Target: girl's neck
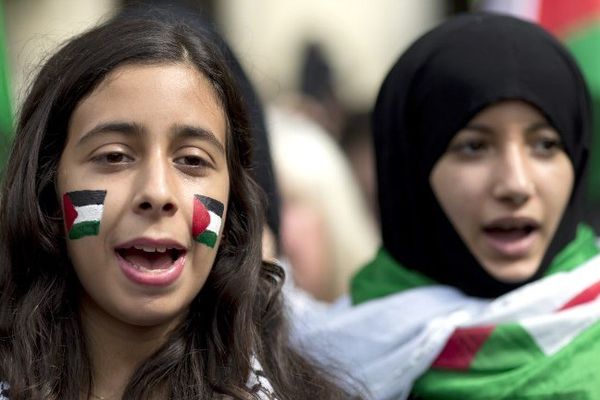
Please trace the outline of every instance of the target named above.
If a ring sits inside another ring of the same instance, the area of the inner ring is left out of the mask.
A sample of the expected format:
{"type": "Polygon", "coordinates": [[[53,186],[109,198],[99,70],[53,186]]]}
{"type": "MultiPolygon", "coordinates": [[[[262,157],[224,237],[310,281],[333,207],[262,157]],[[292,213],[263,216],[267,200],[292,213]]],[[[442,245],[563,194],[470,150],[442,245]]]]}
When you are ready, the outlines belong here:
{"type": "MultiPolygon", "coordinates": [[[[103,311],[100,307],[84,298],[81,308],[81,321],[91,364],[92,382],[90,399],[102,398],[107,400],[112,399],[121,399],[124,390],[134,372],[143,360],[147,359],[164,344],[169,334],[176,325],[178,320],[156,326],[139,326],[131,325],[117,319],[103,311]]],[[[83,398],[88,398],[85,392],[83,398]]]]}

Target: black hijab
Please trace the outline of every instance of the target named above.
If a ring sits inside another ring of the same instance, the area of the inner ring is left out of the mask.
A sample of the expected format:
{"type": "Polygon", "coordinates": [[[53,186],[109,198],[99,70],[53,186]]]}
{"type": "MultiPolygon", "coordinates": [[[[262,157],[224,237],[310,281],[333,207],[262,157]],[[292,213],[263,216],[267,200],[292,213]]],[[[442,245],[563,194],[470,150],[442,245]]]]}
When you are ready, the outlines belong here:
{"type": "Polygon", "coordinates": [[[572,58],[557,40],[537,26],[511,17],[492,14],[474,13],[453,18],[421,37],[399,59],[386,78],[378,96],[373,116],[373,125],[382,231],[384,246],[398,262],[441,283],[455,286],[470,295],[480,297],[496,297],[527,282],[509,284],[498,281],[486,272],[467,248],[440,207],[432,191],[429,179],[432,169],[454,135],[477,113],[494,102],[510,99],[524,100],[539,109],[559,133],[575,170],[575,180],[572,194],[556,233],[536,273],[528,282],[542,276],[557,253],[574,239],[581,216],[584,187],[584,172],[586,168],[591,130],[591,117],[589,96],[581,74],[572,58]]]}

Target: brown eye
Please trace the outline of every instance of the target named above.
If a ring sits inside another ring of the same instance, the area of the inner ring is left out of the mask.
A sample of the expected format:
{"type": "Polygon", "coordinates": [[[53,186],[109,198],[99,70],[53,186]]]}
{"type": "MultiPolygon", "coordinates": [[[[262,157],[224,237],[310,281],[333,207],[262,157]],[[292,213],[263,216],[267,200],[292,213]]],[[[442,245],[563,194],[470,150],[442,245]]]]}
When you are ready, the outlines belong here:
{"type": "Polygon", "coordinates": [[[133,161],[133,158],[121,152],[111,152],[103,154],[94,157],[93,161],[103,164],[123,164],[128,163],[133,161]]]}
{"type": "Polygon", "coordinates": [[[184,156],[174,159],[174,163],[178,165],[183,168],[188,168],[192,169],[201,170],[207,168],[211,168],[214,166],[208,161],[202,157],[194,155],[187,155],[189,156],[184,156]]]}
{"type": "Polygon", "coordinates": [[[124,155],[120,153],[111,153],[106,155],[106,161],[110,163],[119,163],[124,161],[124,155]]]}
{"type": "Polygon", "coordinates": [[[200,166],[205,164],[203,160],[199,157],[191,156],[185,156],[187,157],[183,157],[183,162],[185,165],[194,166],[200,166]]]}
{"type": "Polygon", "coordinates": [[[564,149],[564,147],[560,139],[550,138],[542,138],[534,142],[533,146],[533,151],[536,155],[543,156],[551,156],[564,149]]]}
{"type": "Polygon", "coordinates": [[[450,146],[449,150],[461,156],[470,157],[475,157],[480,155],[488,149],[488,144],[483,140],[474,139],[470,140],[466,140],[460,141],[450,146]]]}

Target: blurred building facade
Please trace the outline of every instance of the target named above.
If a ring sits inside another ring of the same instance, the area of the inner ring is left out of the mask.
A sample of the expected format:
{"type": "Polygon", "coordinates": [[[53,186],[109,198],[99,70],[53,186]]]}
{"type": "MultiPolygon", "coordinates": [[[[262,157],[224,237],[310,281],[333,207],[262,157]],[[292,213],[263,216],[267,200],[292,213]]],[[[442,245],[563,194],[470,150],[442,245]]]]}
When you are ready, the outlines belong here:
{"type": "Polygon", "coordinates": [[[215,18],[264,98],[268,100],[281,93],[297,90],[303,51],[308,43],[318,43],[331,63],[337,94],[346,106],[355,109],[369,109],[385,73],[395,58],[407,44],[441,19],[445,13],[444,3],[436,0],[375,0],[367,2],[360,0],[307,0],[300,2],[289,0],[226,0],[214,1],[192,0],[166,1],[84,0],[3,0],[6,22],[7,42],[14,96],[18,105],[22,98],[24,90],[44,58],[66,39],[112,16],[124,5],[146,3],[177,3],[196,8],[215,18]]]}

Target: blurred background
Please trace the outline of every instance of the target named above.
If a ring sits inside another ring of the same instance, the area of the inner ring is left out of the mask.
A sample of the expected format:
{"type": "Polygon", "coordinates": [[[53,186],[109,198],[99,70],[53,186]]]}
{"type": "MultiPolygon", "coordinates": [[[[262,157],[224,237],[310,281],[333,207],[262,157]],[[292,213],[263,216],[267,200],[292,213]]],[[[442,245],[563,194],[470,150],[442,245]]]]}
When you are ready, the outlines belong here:
{"type": "MultiPolygon", "coordinates": [[[[582,67],[592,91],[596,113],[600,116],[600,0],[369,0],[191,0],[169,1],[87,0],[1,0],[0,10],[0,162],[4,159],[22,99],[39,66],[66,39],[118,14],[124,7],[154,5],[169,8],[180,8],[199,13],[222,35],[235,54],[261,101],[267,135],[279,200],[269,204],[281,204],[275,233],[273,256],[285,260],[297,284],[319,299],[332,300],[346,291],[349,276],[373,256],[379,244],[376,199],[369,117],[379,86],[392,63],[413,40],[450,15],[481,9],[510,13],[541,24],[562,40],[573,52],[582,67]]],[[[588,217],[596,227],[600,227],[600,156],[600,126],[597,122],[588,195],[588,217]]]]}

